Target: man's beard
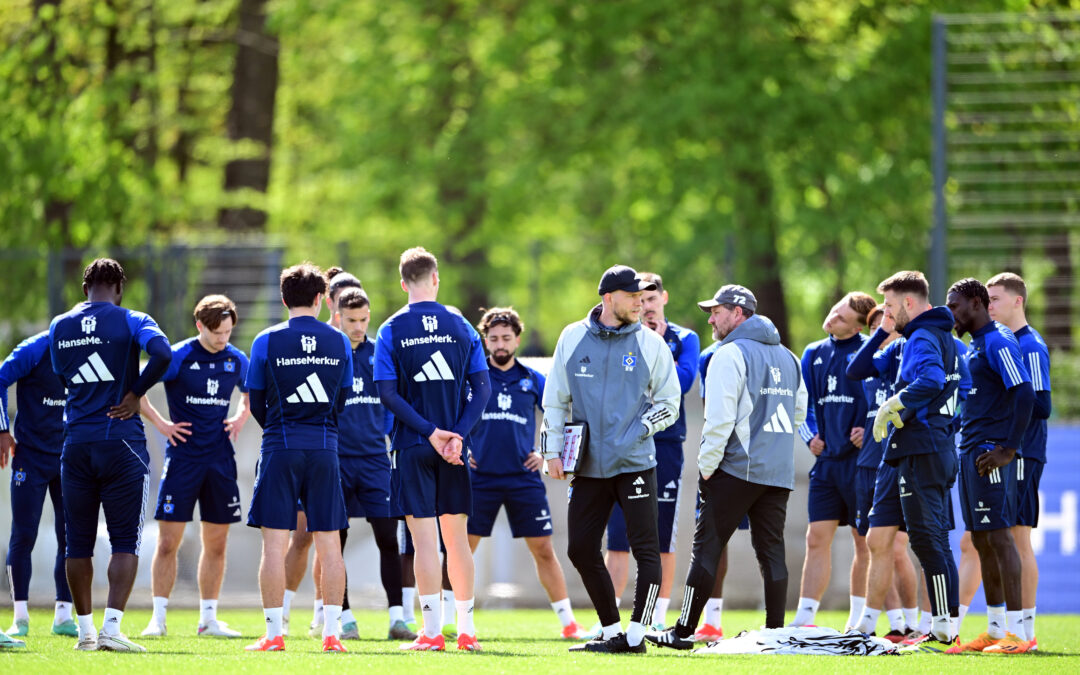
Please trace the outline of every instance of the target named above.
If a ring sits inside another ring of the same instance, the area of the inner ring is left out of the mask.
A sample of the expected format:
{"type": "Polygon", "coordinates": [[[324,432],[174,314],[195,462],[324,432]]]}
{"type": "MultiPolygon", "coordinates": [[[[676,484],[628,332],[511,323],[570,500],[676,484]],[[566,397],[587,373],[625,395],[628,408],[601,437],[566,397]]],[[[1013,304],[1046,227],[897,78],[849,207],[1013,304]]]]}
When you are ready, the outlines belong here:
{"type": "Polygon", "coordinates": [[[498,350],[492,354],[492,359],[497,365],[502,366],[507,365],[514,356],[515,352],[510,352],[503,350],[498,350]]]}
{"type": "Polygon", "coordinates": [[[904,307],[900,307],[894,318],[895,330],[898,333],[902,333],[903,330],[910,321],[910,319],[904,307]]]}
{"type": "Polygon", "coordinates": [[[638,320],[632,316],[631,310],[621,311],[615,308],[614,313],[615,318],[621,322],[621,324],[625,324],[628,325],[636,322],[638,320]]]}

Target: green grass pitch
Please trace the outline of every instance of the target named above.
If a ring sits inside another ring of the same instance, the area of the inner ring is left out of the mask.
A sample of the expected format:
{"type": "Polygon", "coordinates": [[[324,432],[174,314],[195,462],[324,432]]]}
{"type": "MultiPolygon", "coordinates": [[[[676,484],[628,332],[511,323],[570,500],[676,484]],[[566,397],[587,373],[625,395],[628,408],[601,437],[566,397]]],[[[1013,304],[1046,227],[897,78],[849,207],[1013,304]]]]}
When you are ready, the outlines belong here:
{"type": "MultiPolygon", "coordinates": [[[[361,632],[371,638],[346,642],[349,654],[322,654],[319,640],[306,637],[306,624],[311,614],[306,608],[294,613],[294,636],[286,639],[286,653],[247,653],[242,649],[263,632],[261,611],[224,609],[219,616],[245,635],[241,640],[195,638],[197,610],[170,610],[168,638],[138,638],[151,613],[147,610],[132,610],[124,615],[124,632],[150,650],[147,654],[86,653],[73,651],[74,639],[50,635],[47,629],[51,622],[51,611],[33,611],[26,649],[0,652],[0,673],[27,673],[123,674],[221,672],[233,674],[272,672],[384,672],[473,673],[506,672],[594,673],[613,667],[621,675],[628,673],[677,673],[729,671],[762,673],[783,672],[820,674],[851,672],[913,673],[934,672],[962,673],[1019,672],[1037,669],[1039,673],[1080,673],[1080,615],[1047,615],[1037,618],[1040,653],[1012,656],[914,654],[895,657],[702,656],[653,648],[645,656],[627,655],[567,654],[568,643],[557,639],[558,625],[550,610],[481,610],[476,614],[483,653],[412,653],[398,651],[398,643],[380,639],[386,632],[386,613],[370,611],[356,613],[361,632]]],[[[724,630],[729,635],[760,625],[764,614],[754,611],[726,611],[724,630]]],[[[971,615],[965,623],[965,637],[970,639],[984,625],[984,616],[971,615]]],[[[818,617],[823,625],[838,625],[846,619],[846,612],[822,612],[818,617]]],[[[591,613],[580,607],[576,612],[583,623],[592,619],[591,613]]],[[[94,616],[100,627],[101,610],[94,616]]]]}

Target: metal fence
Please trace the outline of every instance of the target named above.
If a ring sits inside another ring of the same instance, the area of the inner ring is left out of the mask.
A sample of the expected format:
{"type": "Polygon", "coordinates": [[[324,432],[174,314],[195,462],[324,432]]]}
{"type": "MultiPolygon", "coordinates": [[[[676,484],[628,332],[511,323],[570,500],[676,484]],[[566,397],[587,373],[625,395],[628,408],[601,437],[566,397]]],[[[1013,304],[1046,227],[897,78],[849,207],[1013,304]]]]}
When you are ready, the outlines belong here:
{"type": "Polygon", "coordinates": [[[933,71],[935,223],[931,262],[933,292],[940,303],[950,282],[964,275],[984,279],[1005,269],[1023,274],[1029,285],[1036,322],[1052,348],[1072,349],[1075,320],[1073,298],[1079,289],[1075,272],[1080,252],[1080,42],[1080,12],[957,14],[936,15],[933,24],[933,71]]]}

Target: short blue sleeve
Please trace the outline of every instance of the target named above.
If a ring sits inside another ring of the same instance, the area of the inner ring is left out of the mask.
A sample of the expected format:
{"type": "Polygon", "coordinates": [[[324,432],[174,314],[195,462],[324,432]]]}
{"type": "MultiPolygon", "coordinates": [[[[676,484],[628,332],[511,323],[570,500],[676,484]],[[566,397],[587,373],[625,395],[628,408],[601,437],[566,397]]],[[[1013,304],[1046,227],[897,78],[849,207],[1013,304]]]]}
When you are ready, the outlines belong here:
{"type": "Polygon", "coordinates": [[[1031,379],[1019,350],[1019,346],[1015,341],[1004,339],[994,340],[993,345],[988,345],[987,350],[988,360],[991,366],[1001,377],[1007,390],[1026,382],[1030,383],[1031,379]]]}
{"type": "Polygon", "coordinates": [[[173,353],[173,357],[166,372],[160,380],[163,383],[168,382],[176,378],[179,373],[183,362],[192,349],[192,345],[191,341],[185,341],[177,345],[174,345],[172,349],[173,353]]]}
{"type": "Polygon", "coordinates": [[[127,315],[127,322],[129,329],[138,342],[141,348],[145,350],[148,343],[155,337],[160,337],[167,340],[167,338],[153,319],[145,313],[128,310],[127,315]]]}
{"type": "Polygon", "coordinates": [[[1048,349],[1044,342],[1032,333],[1021,344],[1021,348],[1024,353],[1026,365],[1035,391],[1051,391],[1049,354],[1048,349]]]}
{"type": "Polygon", "coordinates": [[[378,329],[375,345],[375,362],[373,368],[373,377],[375,381],[384,380],[398,380],[392,350],[393,341],[391,324],[388,320],[378,329]]]}
{"type": "Polygon", "coordinates": [[[353,382],[354,365],[353,364],[353,350],[349,339],[342,331],[341,336],[344,344],[345,354],[345,367],[344,371],[345,375],[342,379],[341,389],[351,389],[353,382]]]}
{"type": "Polygon", "coordinates": [[[246,393],[249,391],[249,387],[247,383],[247,375],[249,371],[249,360],[246,354],[241,350],[234,347],[233,352],[240,363],[240,378],[238,382],[238,388],[242,393],[246,393]]]}
{"type": "Polygon", "coordinates": [[[692,387],[696,378],[700,351],[700,342],[697,334],[689,330],[685,330],[680,337],[682,342],[682,348],[676,364],[676,368],[682,392],[685,395],[692,387]]]}
{"type": "Polygon", "coordinates": [[[269,339],[268,334],[262,333],[256,337],[252,344],[250,360],[248,367],[247,375],[245,382],[247,389],[266,390],[265,374],[267,361],[267,346],[269,339]]]}
{"type": "Polygon", "coordinates": [[[462,321],[469,331],[470,349],[468,360],[468,367],[467,374],[471,374],[488,370],[487,360],[479,334],[473,327],[462,319],[462,321]]]}

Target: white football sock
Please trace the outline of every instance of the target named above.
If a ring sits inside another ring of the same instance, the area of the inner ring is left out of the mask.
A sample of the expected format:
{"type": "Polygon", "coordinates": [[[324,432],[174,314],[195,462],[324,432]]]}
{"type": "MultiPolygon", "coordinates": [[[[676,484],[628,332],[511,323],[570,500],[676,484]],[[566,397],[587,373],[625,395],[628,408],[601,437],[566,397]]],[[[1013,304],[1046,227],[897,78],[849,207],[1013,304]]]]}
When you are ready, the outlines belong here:
{"type": "Polygon", "coordinates": [[[59,624],[68,621],[72,619],[72,611],[73,607],[71,602],[59,601],[55,603],[54,624],[59,624]]]}
{"type": "Polygon", "coordinates": [[[453,622],[455,607],[455,598],[452,590],[444,590],[441,592],[442,612],[442,617],[443,625],[453,622]]]}
{"type": "Polygon", "coordinates": [[[275,608],[264,608],[264,615],[266,626],[266,639],[271,640],[282,635],[283,613],[283,607],[275,608]]]}
{"type": "Polygon", "coordinates": [[[564,628],[574,622],[574,616],[571,608],[571,604],[569,598],[565,598],[561,600],[550,604],[553,610],[557,615],[564,628]]]}
{"type": "Polygon", "coordinates": [[[1036,607],[1031,607],[1033,608],[1023,610],[1023,622],[1026,635],[1028,640],[1035,640],[1035,629],[1036,607]]]}
{"type": "Polygon", "coordinates": [[[616,607],[617,609],[620,607],[621,603],[621,597],[617,597],[615,600],[616,607]]]}
{"type": "Polygon", "coordinates": [[[993,639],[1001,639],[1005,637],[1007,619],[1006,614],[1006,610],[1004,605],[992,606],[987,608],[988,626],[987,632],[993,639]]]}
{"type": "Polygon", "coordinates": [[[886,611],[890,627],[890,631],[894,631],[903,632],[906,626],[905,617],[902,609],[895,609],[886,611]]]}
{"type": "Polygon", "coordinates": [[[389,620],[390,626],[397,622],[404,620],[403,615],[403,607],[399,605],[400,606],[393,606],[389,607],[388,611],[389,615],[389,620]]]}
{"type": "Polygon", "coordinates": [[[430,638],[434,638],[440,634],[442,625],[441,612],[440,596],[437,592],[436,594],[424,595],[419,596],[422,616],[423,620],[423,631],[426,636],[430,638]]]}
{"type": "Polygon", "coordinates": [[[355,618],[351,609],[345,609],[340,612],[340,621],[343,625],[351,622],[355,624],[355,618]]]}
{"type": "Polygon", "coordinates": [[[932,616],[930,610],[925,610],[921,612],[920,620],[917,629],[920,634],[929,634],[932,627],[932,616]]]}
{"type": "Polygon", "coordinates": [[[28,605],[27,599],[22,601],[14,601],[14,618],[17,620],[24,619],[29,620],[28,605]]]}
{"type": "Polygon", "coordinates": [[[612,638],[622,632],[621,625],[621,621],[608,626],[602,626],[602,639],[607,640],[612,638]]]}
{"type": "Polygon", "coordinates": [[[878,620],[882,610],[865,607],[859,620],[852,626],[854,629],[864,633],[869,634],[875,631],[878,620]]]}
{"type": "Polygon", "coordinates": [[[860,620],[863,615],[863,611],[865,607],[865,597],[851,595],[849,598],[849,616],[846,625],[848,627],[852,627],[860,620]]]}
{"type": "Polygon", "coordinates": [[[216,615],[217,611],[218,601],[217,599],[202,599],[200,602],[200,624],[207,625],[212,621],[216,621],[217,617],[216,615]]]}
{"type": "Polygon", "coordinates": [[[705,606],[704,613],[704,619],[705,623],[715,628],[721,628],[722,622],[722,616],[723,598],[709,598],[705,606]]]}
{"type": "Polygon", "coordinates": [[[94,625],[93,618],[93,613],[85,615],[78,615],[77,620],[79,631],[79,636],[81,640],[92,636],[97,636],[97,631],[94,625]]]}
{"type": "Polygon", "coordinates": [[[466,635],[475,636],[476,632],[474,624],[474,617],[473,613],[474,607],[474,599],[471,598],[467,600],[455,601],[457,620],[457,631],[459,635],[466,635]]]}
{"type": "Polygon", "coordinates": [[[1023,618],[1023,613],[1020,609],[1013,611],[1006,611],[1006,631],[1015,635],[1021,640],[1025,641],[1028,639],[1024,629],[1023,618]]]}
{"type": "Polygon", "coordinates": [[[627,643],[632,647],[639,645],[643,640],[646,630],[646,626],[639,622],[631,621],[628,625],[626,635],[627,643]]]}
{"type": "Polygon", "coordinates": [[[160,625],[165,625],[167,612],[168,598],[159,596],[152,596],[153,612],[153,620],[160,625]]]}
{"type": "Polygon", "coordinates": [[[342,605],[324,605],[323,609],[324,619],[322,635],[324,639],[331,636],[337,636],[338,632],[338,625],[342,615],[342,605]]]}
{"type": "Polygon", "coordinates": [[[665,624],[666,616],[670,602],[670,598],[657,598],[655,602],[653,614],[651,618],[650,624],[665,624]]]}
{"type": "Polygon", "coordinates": [[[800,597],[796,614],[791,625],[797,627],[812,624],[819,606],[820,602],[811,598],[800,597]]]}
{"type": "Polygon", "coordinates": [[[933,616],[931,629],[930,634],[940,642],[949,642],[952,636],[953,628],[948,615],[942,615],[940,616],[933,616]]]}
{"type": "Polygon", "coordinates": [[[286,589],[284,592],[283,603],[282,608],[284,617],[289,617],[291,609],[291,604],[292,600],[296,593],[296,591],[286,589]]]}
{"type": "Polygon", "coordinates": [[[415,622],[415,602],[417,595],[416,587],[407,587],[402,589],[402,601],[403,619],[407,622],[415,622]]]}
{"type": "Polygon", "coordinates": [[[107,635],[113,636],[122,633],[121,624],[124,611],[112,608],[105,608],[104,619],[101,632],[107,635]]]}
{"type": "Polygon", "coordinates": [[[958,628],[961,627],[967,614],[969,610],[969,605],[960,604],[958,607],[958,618],[957,620],[958,628]]]}
{"type": "Polygon", "coordinates": [[[919,617],[919,611],[917,607],[913,608],[903,608],[903,612],[906,626],[907,629],[913,629],[918,625],[919,617]]]}

